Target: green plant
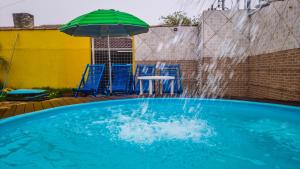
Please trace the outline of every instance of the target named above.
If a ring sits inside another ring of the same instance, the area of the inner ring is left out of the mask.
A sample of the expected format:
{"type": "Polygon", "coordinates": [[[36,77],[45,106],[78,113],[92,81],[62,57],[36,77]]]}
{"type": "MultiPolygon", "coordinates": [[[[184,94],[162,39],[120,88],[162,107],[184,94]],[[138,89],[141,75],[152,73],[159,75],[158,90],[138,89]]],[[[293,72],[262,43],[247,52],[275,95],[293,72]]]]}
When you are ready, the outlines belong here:
{"type": "Polygon", "coordinates": [[[50,99],[62,97],[61,93],[57,91],[50,91],[48,96],[50,99]]]}
{"type": "Polygon", "coordinates": [[[195,17],[192,19],[186,15],[187,14],[182,11],[177,11],[172,14],[165,16],[161,16],[160,20],[161,19],[163,20],[163,24],[169,26],[177,26],[181,25],[185,26],[194,25],[198,25],[198,21],[195,17]]]}
{"type": "Polygon", "coordinates": [[[73,89],[69,88],[64,88],[58,89],[47,87],[43,87],[45,88],[38,88],[40,89],[47,90],[49,94],[49,96],[48,96],[50,99],[62,97],[67,94],[68,94],[72,93],[73,89]]]}

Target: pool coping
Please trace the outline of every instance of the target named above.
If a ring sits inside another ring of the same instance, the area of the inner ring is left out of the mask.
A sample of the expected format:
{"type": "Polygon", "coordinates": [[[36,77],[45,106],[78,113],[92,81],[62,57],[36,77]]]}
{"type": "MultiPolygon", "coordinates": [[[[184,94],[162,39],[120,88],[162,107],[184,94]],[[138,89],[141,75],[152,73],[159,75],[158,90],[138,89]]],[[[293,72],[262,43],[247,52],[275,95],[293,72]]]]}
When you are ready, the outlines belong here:
{"type": "Polygon", "coordinates": [[[74,108],[83,106],[84,105],[104,104],[108,102],[110,103],[117,102],[131,101],[140,100],[162,100],[166,99],[173,100],[180,100],[199,101],[210,101],[225,102],[250,104],[251,105],[256,105],[281,108],[295,110],[300,112],[300,107],[294,106],[285,105],[270,103],[266,103],[250,101],[239,100],[225,99],[219,99],[199,98],[165,98],[161,97],[159,98],[128,98],[112,100],[107,100],[99,101],[84,103],[75,104],[62,106],[45,109],[37,111],[31,112],[25,114],[21,114],[14,116],[9,117],[4,119],[0,119],[0,125],[2,125],[6,123],[13,122],[13,121],[27,117],[33,116],[55,110],[60,110],[65,109],[70,107],[74,108]]]}

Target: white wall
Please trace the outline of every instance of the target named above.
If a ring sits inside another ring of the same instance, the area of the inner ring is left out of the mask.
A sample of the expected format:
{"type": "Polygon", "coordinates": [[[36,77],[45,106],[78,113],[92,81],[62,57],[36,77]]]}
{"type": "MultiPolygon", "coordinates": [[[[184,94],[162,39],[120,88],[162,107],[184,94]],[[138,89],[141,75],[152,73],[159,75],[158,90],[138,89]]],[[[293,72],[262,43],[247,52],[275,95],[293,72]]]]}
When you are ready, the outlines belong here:
{"type": "Polygon", "coordinates": [[[271,3],[271,5],[255,11],[252,10],[253,14],[249,17],[246,10],[234,10],[236,9],[225,11],[204,11],[201,17],[201,24],[200,26],[201,32],[200,36],[201,40],[201,56],[208,57],[237,56],[243,56],[256,55],[290,49],[299,48],[300,46],[300,1],[296,0],[286,0],[271,3]]]}
{"type": "Polygon", "coordinates": [[[250,54],[255,55],[274,52],[284,50],[298,48],[300,47],[300,0],[286,0],[284,1],[274,2],[269,6],[262,9],[258,11],[253,15],[252,15],[250,20],[251,24],[250,34],[251,36],[251,43],[250,54]]]}
{"type": "Polygon", "coordinates": [[[174,31],[174,27],[151,27],[148,33],[135,36],[136,61],[167,60],[197,60],[201,57],[238,57],[243,59],[247,56],[268,53],[300,47],[300,0],[286,0],[271,3],[271,5],[256,11],[250,18],[247,11],[235,9],[223,11],[204,11],[200,19],[200,23],[199,27],[178,27],[178,31],[174,31]]]}
{"type": "Polygon", "coordinates": [[[249,23],[246,10],[240,10],[236,11],[230,10],[225,11],[204,11],[200,19],[201,23],[200,27],[201,31],[201,56],[206,57],[224,57],[222,56],[231,57],[245,55],[247,55],[247,50],[249,47],[249,23]]]}
{"type": "Polygon", "coordinates": [[[139,61],[164,60],[197,60],[200,52],[197,52],[198,41],[198,27],[194,26],[189,27],[185,26],[186,27],[151,27],[148,33],[143,34],[135,36],[134,39],[136,54],[136,60],[139,61]],[[177,31],[174,31],[174,28],[177,28],[177,31]]]}

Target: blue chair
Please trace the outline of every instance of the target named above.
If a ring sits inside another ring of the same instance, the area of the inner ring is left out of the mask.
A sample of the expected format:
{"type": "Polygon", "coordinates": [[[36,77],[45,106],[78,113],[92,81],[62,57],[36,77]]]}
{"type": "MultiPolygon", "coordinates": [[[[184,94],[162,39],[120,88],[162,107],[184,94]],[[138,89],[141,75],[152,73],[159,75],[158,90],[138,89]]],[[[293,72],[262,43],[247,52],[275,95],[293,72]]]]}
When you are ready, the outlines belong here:
{"type": "MultiPolygon", "coordinates": [[[[112,93],[129,93],[131,92],[132,72],[132,65],[130,64],[112,64],[112,93]]],[[[110,82],[108,82],[108,86],[106,92],[108,95],[110,92],[110,82]]]]}
{"type": "MultiPolygon", "coordinates": [[[[155,76],[156,65],[155,64],[149,65],[138,64],[136,68],[135,74],[134,77],[134,88],[136,93],[139,93],[140,91],[140,80],[137,79],[138,76],[155,76]]],[[[145,80],[142,82],[143,88],[143,92],[149,92],[149,81],[145,80]]],[[[155,89],[155,82],[154,85],[153,89],[155,89]]]]}
{"type": "MultiPolygon", "coordinates": [[[[160,67],[160,75],[163,76],[173,76],[175,77],[174,84],[174,93],[178,93],[178,94],[182,93],[182,79],[181,75],[180,66],[179,64],[172,64],[168,65],[164,65],[160,67]]],[[[169,80],[163,80],[162,85],[162,89],[163,93],[170,93],[171,91],[171,81],[169,80]]]]}
{"type": "Polygon", "coordinates": [[[88,64],[85,69],[83,74],[79,85],[76,91],[75,92],[74,96],[77,97],[79,93],[91,94],[95,96],[97,96],[98,92],[99,92],[99,88],[101,80],[102,79],[105,67],[105,65],[103,64],[88,64]]]}

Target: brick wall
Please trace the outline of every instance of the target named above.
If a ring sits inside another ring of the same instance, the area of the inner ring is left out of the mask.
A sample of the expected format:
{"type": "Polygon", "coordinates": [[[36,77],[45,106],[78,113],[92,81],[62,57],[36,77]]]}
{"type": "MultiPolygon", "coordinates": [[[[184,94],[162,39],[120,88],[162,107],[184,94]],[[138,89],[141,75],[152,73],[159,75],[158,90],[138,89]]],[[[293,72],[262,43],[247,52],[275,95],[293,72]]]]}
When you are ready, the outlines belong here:
{"type": "Polygon", "coordinates": [[[249,67],[248,92],[248,97],[255,98],[269,99],[289,101],[300,101],[300,48],[294,49],[277,52],[266,54],[251,56],[248,59],[249,67]]]}
{"type": "Polygon", "coordinates": [[[273,53],[250,56],[243,60],[237,61],[229,57],[216,58],[214,57],[202,57],[199,61],[191,60],[183,60],[171,61],[167,60],[163,61],[137,61],[137,64],[180,64],[183,77],[183,86],[186,96],[217,97],[229,97],[248,98],[267,99],[287,101],[296,101],[300,102],[300,48],[297,48],[273,53]]]}
{"type": "Polygon", "coordinates": [[[230,57],[214,58],[216,57],[205,57],[200,60],[199,65],[198,71],[199,75],[198,77],[199,81],[198,86],[198,95],[205,97],[225,97],[223,96],[230,97],[246,97],[248,90],[248,59],[242,60],[237,62],[237,60],[230,57]]]}
{"type": "Polygon", "coordinates": [[[168,60],[152,61],[136,61],[137,64],[155,64],[158,66],[161,64],[180,64],[183,81],[183,85],[184,93],[187,96],[218,97],[224,97],[222,96],[230,97],[232,96],[237,97],[246,97],[248,89],[248,68],[248,61],[243,61],[239,63],[234,63],[236,62],[229,58],[214,58],[204,57],[200,61],[192,60],[180,60],[172,61],[168,60]]]}
{"type": "Polygon", "coordinates": [[[235,62],[236,59],[233,60],[229,58],[214,58],[205,57],[200,60],[198,71],[200,75],[199,77],[198,94],[205,97],[232,97],[249,98],[266,99],[288,101],[293,101],[300,102],[300,48],[296,49],[293,49],[247,57],[247,59],[239,62],[235,62]]]}
{"type": "Polygon", "coordinates": [[[232,97],[266,99],[288,101],[300,101],[300,48],[294,49],[247,57],[244,61],[237,62],[234,60],[227,57],[220,58],[208,57],[203,57],[199,62],[198,74],[199,72],[198,95],[205,97],[232,97]]]}

